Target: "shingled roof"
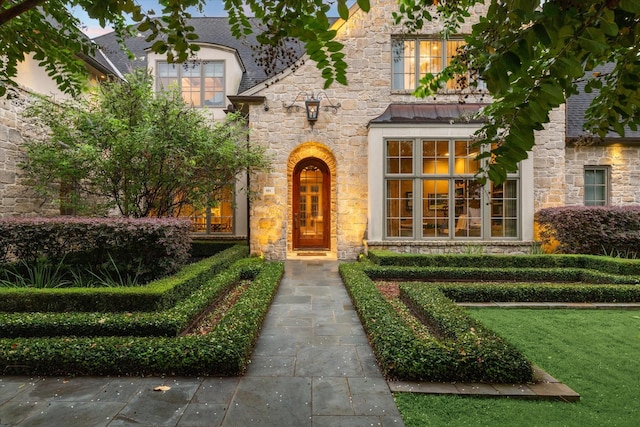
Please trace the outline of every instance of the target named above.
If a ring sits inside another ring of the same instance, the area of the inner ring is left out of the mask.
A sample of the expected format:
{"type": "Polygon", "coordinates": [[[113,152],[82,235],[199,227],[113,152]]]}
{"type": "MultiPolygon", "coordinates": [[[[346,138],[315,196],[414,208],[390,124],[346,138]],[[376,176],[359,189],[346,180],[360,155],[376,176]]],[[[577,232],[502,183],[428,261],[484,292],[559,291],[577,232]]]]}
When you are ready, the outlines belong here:
{"type": "MultiPolygon", "coordinates": [[[[578,87],[579,93],[576,95],[572,95],[568,98],[566,106],[566,134],[565,136],[567,140],[574,140],[585,135],[584,127],[586,110],[597,95],[597,92],[587,93],[583,90],[586,82],[579,82],[578,87]]],[[[633,131],[626,127],[625,136],[624,140],[636,139],[640,139],[640,131],[633,131]]],[[[609,132],[605,139],[612,141],[623,140],[617,133],[609,132]]],[[[613,68],[613,64],[607,64],[595,70],[602,73],[610,72],[613,68]]]]}
{"type": "MultiPolygon", "coordinates": [[[[230,25],[227,17],[197,17],[189,20],[187,24],[194,25],[195,33],[199,35],[197,42],[208,43],[223,46],[235,50],[243,64],[245,71],[237,93],[241,93],[272,77],[267,75],[262,67],[257,64],[252,47],[257,45],[255,34],[248,35],[246,38],[238,40],[232,35],[230,25]]],[[[92,39],[102,47],[102,51],[107,55],[113,64],[124,74],[135,68],[146,67],[146,49],[150,47],[153,42],[145,42],[146,34],[141,34],[135,37],[128,38],[125,42],[128,49],[134,54],[134,60],[129,59],[126,53],[122,51],[118,45],[115,33],[109,33],[92,39]]],[[[290,44],[294,52],[294,59],[299,59],[304,54],[302,46],[296,42],[290,44]]],[[[283,71],[287,67],[283,64],[278,64],[275,69],[276,73],[283,71]]],[[[258,20],[250,18],[253,27],[258,28],[258,20]]]]}

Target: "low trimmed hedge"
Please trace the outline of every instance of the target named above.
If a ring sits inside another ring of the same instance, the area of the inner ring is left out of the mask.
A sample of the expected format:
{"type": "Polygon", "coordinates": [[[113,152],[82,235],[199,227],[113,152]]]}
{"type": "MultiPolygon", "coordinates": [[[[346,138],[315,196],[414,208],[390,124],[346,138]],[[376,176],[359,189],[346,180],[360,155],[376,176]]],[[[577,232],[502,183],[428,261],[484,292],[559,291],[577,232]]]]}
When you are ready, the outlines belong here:
{"type": "Polygon", "coordinates": [[[456,374],[467,379],[477,379],[484,382],[488,378],[496,378],[502,381],[509,379],[513,382],[527,382],[533,380],[533,372],[531,364],[517,349],[495,333],[467,315],[466,311],[444,295],[438,288],[421,284],[406,284],[399,285],[400,298],[423,322],[427,323],[441,332],[449,348],[453,348],[457,350],[456,374]]]}
{"type": "Polygon", "coordinates": [[[566,302],[581,303],[585,302],[598,303],[623,303],[640,302],[640,287],[625,285],[609,285],[603,284],[599,285],[574,283],[570,284],[558,283],[458,283],[434,282],[429,284],[436,287],[449,298],[457,302],[566,302]]]}
{"type": "Polygon", "coordinates": [[[238,245],[219,253],[212,257],[184,267],[174,275],[159,279],[139,287],[95,288],[63,288],[43,289],[21,288],[0,288],[0,312],[116,312],[155,311],[168,309],[200,287],[219,272],[227,268],[236,261],[248,255],[248,247],[238,245]]]}
{"type": "Polygon", "coordinates": [[[411,267],[499,268],[562,268],[585,269],[617,275],[631,275],[640,276],[640,259],[615,258],[606,256],[586,255],[475,255],[453,254],[413,254],[397,253],[387,250],[370,250],[368,256],[374,264],[382,266],[411,267]]]}
{"type": "Polygon", "coordinates": [[[283,263],[261,263],[259,270],[255,265],[250,266],[249,271],[258,271],[251,285],[211,332],[203,336],[163,337],[96,337],[78,338],[68,337],[46,338],[0,338],[0,366],[4,375],[216,375],[241,375],[246,369],[248,359],[283,273],[283,263]]]}
{"type": "Polygon", "coordinates": [[[533,373],[530,364],[514,350],[510,349],[505,353],[498,351],[490,352],[494,347],[488,346],[489,353],[485,354],[481,352],[486,358],[478,359],[478,354],[474,360],[462,346],[466,345],[466,341],[427,339],[420,339],[378,291],[360,263],[340,264],[340,273],[362,323],[383,373],[389,378],[405,380],[485,382],[499,382],[510,383],[531,381],[533,373]]]}
{"type": "Polygon", "coordinates": [[[43,337],[66,336],[177,336],[182,332],[208,307],[230,290],[244,277],[254,277],[261,267],[262,260],[255,258],[248,258],[236,262],[232,266],[217,274],[186,298],[180,301],[173,307],[167,310],[152,312],[110,313],[0,313],[0,337],[43,337]]]}
{"type": "Polygon", "coordinates": [[[377,266],[373,265],[366,268],[367,274],[373,277],[384,279],[417,280],[496,281],[577,282],[608,284],[620,284],[635,285],[640,283],[640,276],[617,275],[576,268],[492,268],[484,267],[480,268],[470,267],[413,267],[377,266]]]}

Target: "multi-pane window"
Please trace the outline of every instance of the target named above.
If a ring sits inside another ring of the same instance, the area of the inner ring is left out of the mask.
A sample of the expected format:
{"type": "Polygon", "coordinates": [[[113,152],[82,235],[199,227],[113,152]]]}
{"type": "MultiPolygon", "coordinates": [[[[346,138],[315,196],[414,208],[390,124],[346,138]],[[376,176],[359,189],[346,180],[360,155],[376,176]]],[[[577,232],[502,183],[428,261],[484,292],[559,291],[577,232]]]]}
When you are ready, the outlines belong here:
{"type": "Polygon", "coordinates": [[[385,238],[408,238],[416,240],[462,238],[467,239],[517,238],[519,234],[520,210],[520,182],[518,173],[510,174],[504,183],[497,185],[490,182],[481,186],[475,178],[482,165],[476,158],[480,151],[470,140],[390,139],[385,141],[385,238]]]}
{"type": "Polygon", "coordinates": [[[609,204],[609,167],[605,166],[585,166],[584,171],[584,206],[605,206],[609,204]]]}
{"type": "MultiPolygon", "coordinates": [[[[443,70],[458,53],[460,48],[464,45],[464,41],[460,39],[454,40],[447,40],[411,38],[398,38],[393,40],[392,71],[392,90],[408,90],[413,91],[418,85],[420,78],[428,73],[435,74],[443,70]]],[[[447,90],[460,90],[468,87],[468,80],[466,76],[458,76],[447,83],[447,90]]]]}
{"type": "Polygon", "coordinates": [[[197,107],[207,106],[218,107],[225,107],[224,79],[224,61],[200,61],[198,62],[188,62],[181,64],[162,62],[157,62],[157,80],[158,90],[166,90],[174,86],[178,87],[185,102],[197,107]]]}

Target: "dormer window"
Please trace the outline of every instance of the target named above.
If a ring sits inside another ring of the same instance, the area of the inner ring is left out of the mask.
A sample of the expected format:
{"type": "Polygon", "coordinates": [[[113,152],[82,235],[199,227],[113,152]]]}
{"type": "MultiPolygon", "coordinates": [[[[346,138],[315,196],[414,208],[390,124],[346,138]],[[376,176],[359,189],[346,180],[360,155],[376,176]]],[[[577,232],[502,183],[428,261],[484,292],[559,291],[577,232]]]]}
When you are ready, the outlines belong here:
{"type": "Polygon", "coordinates": [[[175,85],[179,88],[185,102],[196,107],[225,107],[224,80],[224,61],[191,61],[182,64],[178,64],[163,62],[157,62],[157,88],[159,91],[166,90],[175,85]]]}
{"type": "MultiPolygon", "coordinates": [[[[420,79],[427,73],[436,74],[443,70],[457,54],[459,49],[466,43],[461,39],[446,40],[429,38],[413,38],[404,37],[392,39],[392,91],[407,91],[411,92],[417,88],[420,79]]],[[[446,90],[462,90],[468,88],[468,82],[466,76],[455,78],[447,83],[446,90]]]]}

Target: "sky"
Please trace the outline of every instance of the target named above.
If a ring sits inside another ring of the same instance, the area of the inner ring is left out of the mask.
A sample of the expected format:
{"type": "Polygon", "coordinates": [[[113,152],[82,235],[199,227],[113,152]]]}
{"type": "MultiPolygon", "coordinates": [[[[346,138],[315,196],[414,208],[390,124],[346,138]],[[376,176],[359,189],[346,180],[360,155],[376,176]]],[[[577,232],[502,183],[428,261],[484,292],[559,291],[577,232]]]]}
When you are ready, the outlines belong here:
{"type": "MultiPolygon", "coordinates": [[[[84,33],[91,38],[110,32],[112,28],[104,28],[100,27],[98,22],[89,18],[83,9],[76,7],[72,9],[72,13],[81,21],[86,28],[83,28],[84,33]]],[[[191,11],[193,16],[206,16],[208,17],[227,16],[223,6],[223,0],[207,0],[205,8],[202,14],[196,10],[191,11]]],[[[140,4],[145,11],[152,9],[157,13],[159,13],[160,9],[156,0],[137,0],[137,3],[140,4]]]]}

